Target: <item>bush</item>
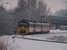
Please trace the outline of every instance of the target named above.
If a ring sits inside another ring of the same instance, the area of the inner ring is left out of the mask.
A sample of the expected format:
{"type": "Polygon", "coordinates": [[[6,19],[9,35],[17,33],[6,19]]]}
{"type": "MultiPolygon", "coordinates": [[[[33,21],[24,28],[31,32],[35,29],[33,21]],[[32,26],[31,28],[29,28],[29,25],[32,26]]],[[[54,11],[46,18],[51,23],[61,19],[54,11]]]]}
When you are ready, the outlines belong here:
{"type": "Polygon", "coordinates": [[[8,49],[8,45],[6,41],[6,44],[2,39],[0,42],[0,50],[7,50],[8,49]]]}
{"type": "Polygon", "coordinates": [[[59,42],[63,42],[67,41],[67,37],[61,36],[63,35],[58,36],[54,35],[56,36],[48,37],[47,39],[59,42]]]}
{"type": "Polygon", "coordinates": [[[3,36],[5,37],[0,37],[0,50],[14,50],[13,46],[12,45],[8,40],[9,40],[9,37],[3,36]]]}

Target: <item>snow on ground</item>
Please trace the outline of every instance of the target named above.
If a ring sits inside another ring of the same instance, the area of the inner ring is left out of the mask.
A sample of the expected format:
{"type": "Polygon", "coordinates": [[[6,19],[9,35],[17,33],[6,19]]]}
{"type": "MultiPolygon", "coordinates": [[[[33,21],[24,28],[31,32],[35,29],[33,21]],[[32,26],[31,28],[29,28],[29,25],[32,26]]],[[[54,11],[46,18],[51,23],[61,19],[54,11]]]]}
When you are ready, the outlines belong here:
{"type": "Polygon", "coordinates": [[[0,40],[4,40],[9,43],[8,44],[11,44],[9,45],[9,49],[8,50],[10,50],[10,48],[13,48],[14,50],[67,50],[67,43],[65,44],[64,43],[46,42],[44,41],[29,40],[29,39],[24,39],[24,38],[40,39],[40,40],[52,40],[53,37],[53,40],[57,40],[58,39],[58,40],[61,39],[62,41],[64,39],[66,40],[62,42],[67,42],[67,35],[66,32],[63,31],[61,30],[55,30],[54,31],[52,29],[49,34],[34,34],[34,35],[25,35],[25,36],[21,37],[21,35],[17,35],[16,38],[13,38],[14,35],[8,36],[8,35],[5,36],[5,35],[0,37],[0,40]],[[19,37],[18,39],[17,37],[19,37]],[[23,37],[25,37],[23,38],[23,37]],[[56,38],[54,39],[54,38],[56,38]],[[56,32],[57,31],[57,32],[56,32]],[[59,38],[59,39],[58,38],[59,38]]]}
{"type": "Polygon", "coordinates": [[[67,30],[62,30],[56,29],[58,30],[50,30],[50,33],[44,34],[46,33],[42,34],[37,34],[24,36],[24,37],[29,38],[35,39],[48,40],[53,41],[51,40],[55,41],[58,40],[56,41],[63,40],[65,41],[63,42],[67,42],[67,30]]]}
{"type": "Polygon", "coordinates": [[[50,43],[46,42],[36,41],[28,40],[22,39],[24,40],[20,39],[16,39],[16,45],[17,43],[20,48],[18,49],[21,50],[67,50],[67,46],[66,48],[67,45],[66,44],[62,44],[52,43],[48,42],[50,43]],[[20,44],[18,44],[18,43],[19,43],[20,44]]]}
{"type": "Polygon", "coordinates": [[[63,30],[57,29],[55,30],[50,30],[50,32],[61,33],[67,33],[67,30],[63,30]]]}
{"type": "Polygon", "coordinates": [[[11,36],[3,36],[2,38],[6,40],[8,37],[8,44],[9,42],[12,47],[13,45],[14,50],[67,50],[67,44],[57,43],[48,42],[38,41],[31,40],[21,39],[18,38],[12,39],[11,36]],[[13,43],[13,41],[14,41],[14,42],[13,43]]]}

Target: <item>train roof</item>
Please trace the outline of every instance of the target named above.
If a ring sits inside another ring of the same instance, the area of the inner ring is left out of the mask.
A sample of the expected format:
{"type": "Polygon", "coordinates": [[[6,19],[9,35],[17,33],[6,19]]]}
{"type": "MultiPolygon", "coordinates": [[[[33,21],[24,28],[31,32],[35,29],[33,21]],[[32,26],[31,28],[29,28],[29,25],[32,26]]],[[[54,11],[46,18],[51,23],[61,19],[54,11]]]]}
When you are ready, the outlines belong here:
{"type": "Polygon", "coordinates": [[[29,22],[29,24],[34,25],[34,24],[37,25],[50,25],[50,23],[39,23],[29,22]]]}
{"type": "Polygon", "coordinates": [[[23,19],[22,20],[18,22],[18,26],[25,25],[29,25],[29,22],[27,20],[23,19]]]}

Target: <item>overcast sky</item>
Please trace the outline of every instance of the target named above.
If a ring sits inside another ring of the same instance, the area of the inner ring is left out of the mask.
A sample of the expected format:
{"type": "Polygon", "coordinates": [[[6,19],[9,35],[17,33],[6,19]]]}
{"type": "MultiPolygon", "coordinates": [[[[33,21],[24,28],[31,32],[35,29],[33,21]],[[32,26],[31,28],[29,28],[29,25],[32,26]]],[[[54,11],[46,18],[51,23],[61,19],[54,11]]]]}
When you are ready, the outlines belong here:
{"type": "MultiPolygon", "coordinates": [[[[65,9],[65,6],[66,0],[44,0],[44,3],[45,1],[48,6],[49,7],[50,7],[52,13],[56,13],[54,12],[61,9],[65,9]]],[[[8,10],[16,7],[18,3],[18,0],[4,0],[0,0],[0,4],[3,3],[3,6],[8,10]],[[8,1],[9,4],[6,4],[7,1],[8,1]]]]}
{"type": "Polygon", "coordinates": [[[51,12],[54,13],[56,13],[54,12],[61,9],[65,9],[65,6],[66,0],[43,0],[46,1],[47,5],[51,8],[51,12]]]}
{"type": "Polygon", "coordinates": [[[18,4],[18,0],[0,0],[0,4],[7,10],[10,11],[8,10],[12,10],[16,8],[18,4]]]}

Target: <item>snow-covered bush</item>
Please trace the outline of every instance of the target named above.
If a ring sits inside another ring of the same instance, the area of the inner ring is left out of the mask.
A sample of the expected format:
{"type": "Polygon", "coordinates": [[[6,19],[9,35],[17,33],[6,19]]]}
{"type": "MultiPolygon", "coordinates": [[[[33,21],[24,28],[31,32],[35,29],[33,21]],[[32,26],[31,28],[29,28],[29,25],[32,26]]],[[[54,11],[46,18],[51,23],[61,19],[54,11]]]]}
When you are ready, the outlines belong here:
{"type": "Polygon", "coordinates": [[[56,35],[54,36],[46,38],[53,41],[62,42],[63,42],[67,41],[67,37],[61,36],[63,35],[57,36],[56,35]]]}
{"type": "Polygon", "coordinates": [[[8,48],[8,43],[3,40],[0,40],[0,50],[7,50],[8,48]]]}
{"type": "Polygon", "coordinates": [[[3,36],[1,36],[0,39],[0,50],[14,50],[13,45],[12,47],[9,41],[9,37],[3,36]]]}

